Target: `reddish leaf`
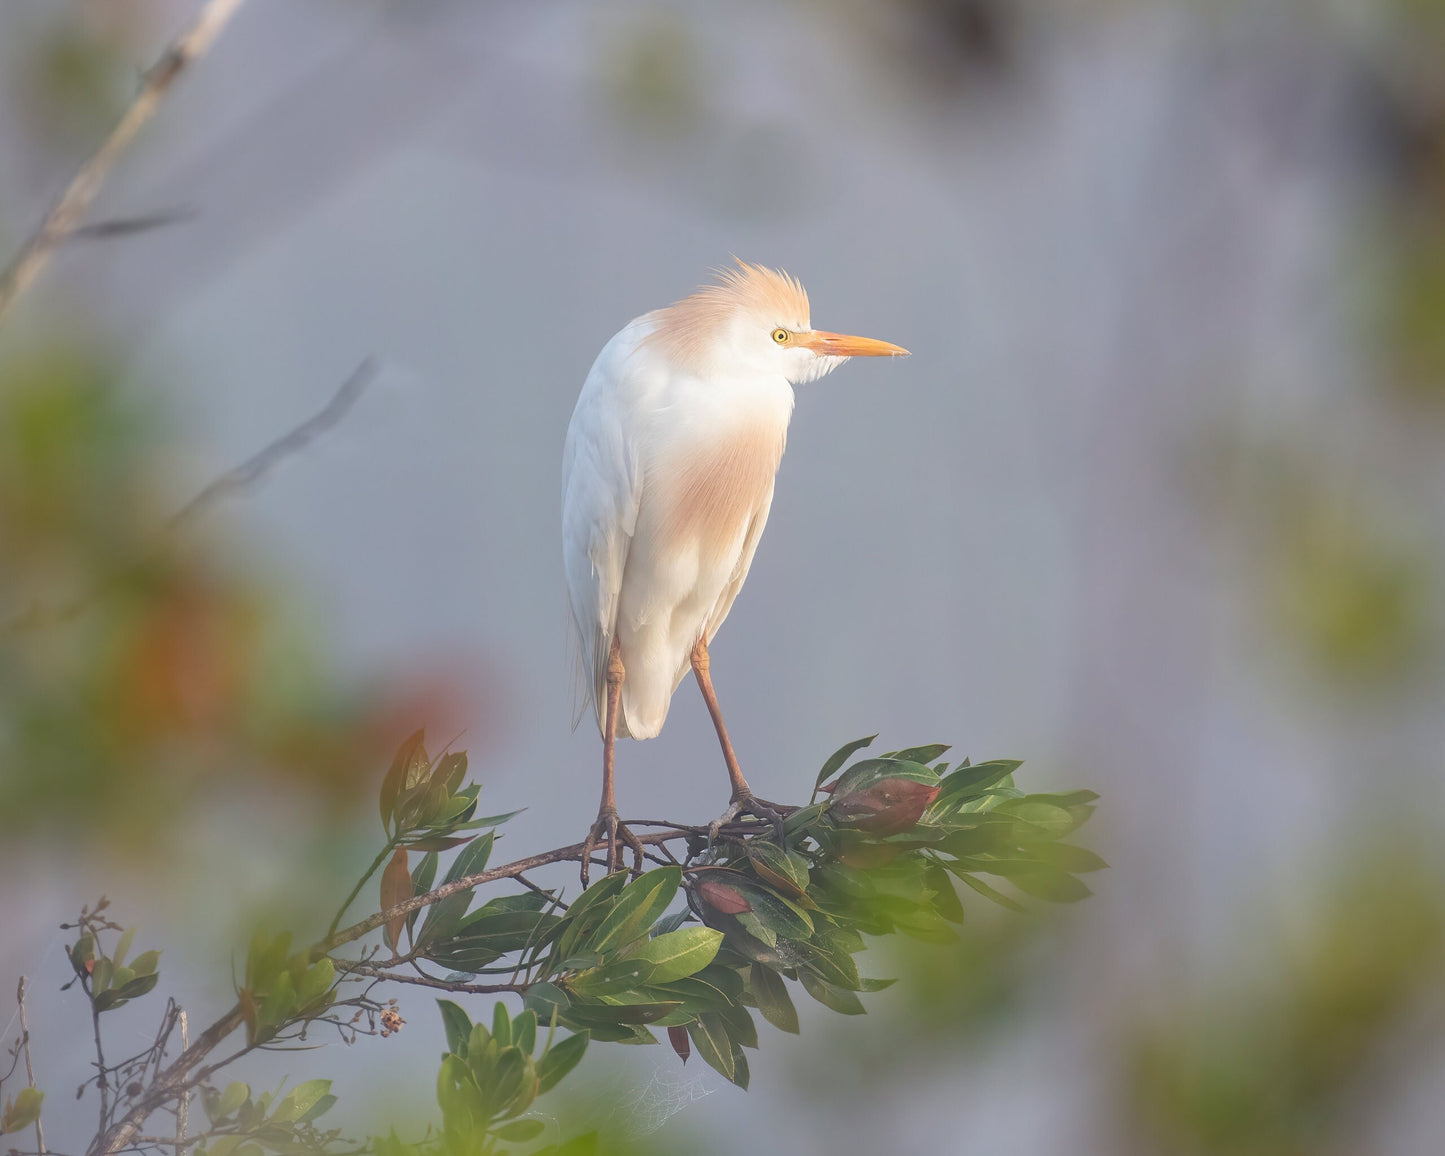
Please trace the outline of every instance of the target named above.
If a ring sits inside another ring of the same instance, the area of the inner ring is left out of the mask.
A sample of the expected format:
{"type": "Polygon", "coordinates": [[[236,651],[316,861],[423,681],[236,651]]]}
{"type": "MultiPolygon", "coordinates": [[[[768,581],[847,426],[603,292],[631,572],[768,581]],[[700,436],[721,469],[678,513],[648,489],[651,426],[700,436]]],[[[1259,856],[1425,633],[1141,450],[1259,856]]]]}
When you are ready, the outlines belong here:
{"type": "Polygon", "coordinates": [[[674,1050],[685,1064],[691,1054],[691,1045],[686,1026],[673,1026],[668,1028],[668,1038],[674,1050]]]}
{"type": "MultiPolygon", "coordinates": [[[[393,907],[411,898],[413,894],[412,883],[408,867],[407,850],[399,848],[388,863],[382,874],[380,886],[380,902],[383,910],[393,907]]],[[[396,950],[407,919],[405,915],[398,915],[387,922],[383,929],[384,940],[389,948],[396,950]]]]}
{"type": "Polygon", "coordinates": [[[752,910],[752,905],[743,893],[736,888],[724,883],[713,880],[704,880],[697,884],[697,892],[704,902],[720,913],[731,915],[738,915],[752,910]]]}
{"type": "Polygon", "coordinates": [[[941,787],[901,778],[887,778],[833,800],[830,809],[837,818],[857,829],[881,836],[897,834],[914,827],[938,794],[941,787]]]}
{"type": "Polygon", "coordinates": [[[420,780],[420,775],[429,765],[424,746],[424,730],[418,730],[408,737],[401,745],[383,782],[380,793],[380,812],[384,827],[389,826],[397,798],[402,792],[411,788],[420,780]]]}

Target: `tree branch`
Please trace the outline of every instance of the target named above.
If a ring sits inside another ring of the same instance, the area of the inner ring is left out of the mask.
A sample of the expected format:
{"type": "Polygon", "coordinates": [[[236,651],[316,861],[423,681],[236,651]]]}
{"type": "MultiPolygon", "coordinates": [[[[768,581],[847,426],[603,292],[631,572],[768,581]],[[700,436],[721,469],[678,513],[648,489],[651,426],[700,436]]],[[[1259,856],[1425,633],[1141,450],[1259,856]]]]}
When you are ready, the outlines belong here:
{"type": "MultiPolygon", "coordinates": [[[[31,1087],[35,1087],[35,1080],[30,1045],[30,1035],[26,1003],[26,979],[22,975],[18,981],[17,995],[23,1052],[28,1082],[31,1087]]],[[[37,1141],[37,1150],[40,1156],[47,1156],[42,1122],[38,1116],[34,1124],[37,1141]]]]}
{"type": "Polygon", "coordinates": [[[0,277],[0,323],[16,299],[30,286],[56,250],[74,232],[119,157],[155,113],[161,101],[183,71],[209,49],[239,7],[243,0],[210,0],[190,27],[174,40],[146,75],[139,92],[97,152],[87,160],[51,207],[39,227],[0,277]]]}
{"type": "Polygon", "coordinates": [[[342,420],[377,374],[374,360],[368,357],[352,372],[320,411],[273,441],[243,463],[212,481],[174,514],[166,524],[159,540],[139,559],[98,580],[91,588],[65,602],[49,605],[37,604],[0,625],[0,640],[42,627],[59,625],[74,620],[112,585],[116,584],[160,554],[174,536],[184,531],[217,503],[256,485],[284,459],[301,451],[342,420]]]}

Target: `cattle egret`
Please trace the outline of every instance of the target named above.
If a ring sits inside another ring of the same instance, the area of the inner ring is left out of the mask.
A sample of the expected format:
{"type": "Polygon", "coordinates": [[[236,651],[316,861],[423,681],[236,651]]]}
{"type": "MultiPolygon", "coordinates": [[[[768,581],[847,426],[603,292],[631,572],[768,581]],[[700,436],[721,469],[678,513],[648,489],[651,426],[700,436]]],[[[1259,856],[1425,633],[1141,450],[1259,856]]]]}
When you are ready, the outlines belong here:
{"type": "Polygon", "coordinates": [[[640,871],[642,845],[619,821],[614,792],[615,737],[652,738],[663,727],[672,695],[691,667],[712,720],[731,782],[731,802],[719,824],[744,813],[777,820],[776,811],[753,796],[729,740],[710,677],[708,648],[745,580],[769,512],[794,400],[793,386],[819,379],[852,356],[905,356],[908,351],[884,341],[814,330],[804,287],[785,273],[740,261],[686,299],[634,319],[604,345],[584,383],[567,431],[563,461],[562,550],[585,687],[604,741],[601,808],[582,849],[584,883],[592,853],[606,835],[609,871],[621,866],[622,843],[633,848],[640,871]]]}

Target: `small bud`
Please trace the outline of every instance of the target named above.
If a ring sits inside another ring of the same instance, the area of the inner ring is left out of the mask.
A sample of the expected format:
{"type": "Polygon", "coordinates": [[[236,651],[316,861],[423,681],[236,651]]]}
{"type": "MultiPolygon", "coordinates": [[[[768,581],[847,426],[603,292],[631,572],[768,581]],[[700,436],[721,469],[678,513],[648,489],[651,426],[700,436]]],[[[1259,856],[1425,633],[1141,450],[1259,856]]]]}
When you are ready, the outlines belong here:
{"type": "Polygon", "coordinates": [[[938,794],[941,787],[901,778],[887,778],[834,799],[830,806],[830,813],[841,822],[856,829],[880,836],[897,834],[912,829],[938,794]]]}

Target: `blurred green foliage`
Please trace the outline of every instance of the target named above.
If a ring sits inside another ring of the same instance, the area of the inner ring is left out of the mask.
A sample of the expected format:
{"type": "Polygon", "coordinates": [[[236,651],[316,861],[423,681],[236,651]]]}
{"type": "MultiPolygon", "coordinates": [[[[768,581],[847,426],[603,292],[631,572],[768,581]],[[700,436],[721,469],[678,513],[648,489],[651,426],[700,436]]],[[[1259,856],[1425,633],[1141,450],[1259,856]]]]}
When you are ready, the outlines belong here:
{"type": "Polygon", "coordinates": [[[1138,1129],[1142,1151],[1227,1156],[1296,1156],[1339,1148],[1360,1122],[1357,1109],[1391,1073],[1390,1064],[1409,1065],[1420,1018],[1436,1001],[1445,977],[1445,900],[1437,857],[1393,840],[1385,846],[1359,846],[1322,871],[1320,898],[1296,935],[1284,926],[1240,944],[1250,954],[1231,967],[1213,992],[1182,1001],[1167,1019],[1157,1017],[1139,1032],[1132,1044],[1122,1119],[1138,1129]]]}
{"type": "Polygon", "coordinates": [[[350,770],[392,724],[385,702],[370,701],[344,682],[329,680],[313,637],[292,618],[279,587],[252,562],[201,541],[181,540],[166,527],[177,485],[167,470],[175,443],[164,416],[119,387],[111,351],[78,337],[11,348],[0,367],[0,545],[7,563],[0,571],[0,830],[32,832],[50,822],[87,830],[139,849],[150,847],[158,831],[185,818],[187,804],[209,782],[244,774],[284,780],[350,806],[350,770]]]}

